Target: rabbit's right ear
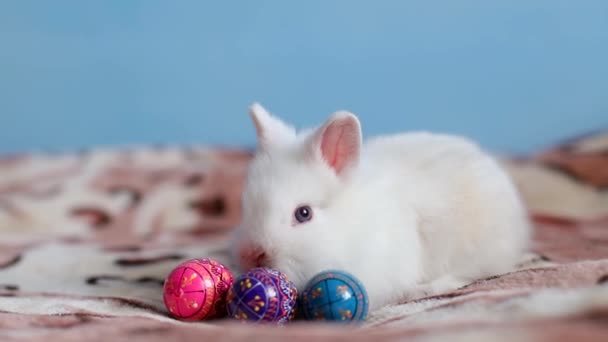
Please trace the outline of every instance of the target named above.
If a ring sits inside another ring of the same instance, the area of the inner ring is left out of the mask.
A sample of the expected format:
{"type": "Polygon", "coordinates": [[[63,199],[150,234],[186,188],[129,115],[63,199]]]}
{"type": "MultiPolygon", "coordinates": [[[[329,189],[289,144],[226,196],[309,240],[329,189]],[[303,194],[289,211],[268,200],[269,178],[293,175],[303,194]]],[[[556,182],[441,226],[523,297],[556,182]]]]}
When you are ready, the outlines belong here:
{"type": "Polygon", "coordinates": [[[352,113],[345,111],[340,111],[333,114],[322,127],[318,128],[308,143],[309,149],[317,160],[321,160],[335,172],[337,176],[342,176],[350,169],[358,165],[361,151],[362,139],[361,125],[357,117],[352,113]]]}
{"type": "Polygon", "coordinates": [[[284,145],[294,140],[296,136],[296,133],[294,128],[288,125],[276,117],[272,116],[267,110],[258,103],[253,103],[249,109],[249,113],[255,126],[259,148],[264,149],[272,145],[284,145]]]}

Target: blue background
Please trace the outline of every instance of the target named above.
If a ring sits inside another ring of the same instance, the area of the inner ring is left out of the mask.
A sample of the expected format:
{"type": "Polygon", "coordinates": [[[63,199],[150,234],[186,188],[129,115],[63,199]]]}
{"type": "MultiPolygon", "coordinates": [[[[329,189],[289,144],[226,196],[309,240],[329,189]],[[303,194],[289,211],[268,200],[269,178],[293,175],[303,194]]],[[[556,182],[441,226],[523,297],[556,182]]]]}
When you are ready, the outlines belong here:
{"type": "Polygon", "coordinates": [[[366,135],[416,129],[435,130],[463,134],[480,141],[487,148],[507,152],[525,152],[570,136],[608,125],[608,1],[398,1],[311,0],[303,1],[51,1],[1,0],[0,5],[0,153],[38,149],[57,151],[86,147],[153,143],[245,145],[254,143],[254,131],[246,113],[248,104],[257,100],[277,114],[300,126],[318,123],[334,110],[346,108],[360,115],[366,135]]]}

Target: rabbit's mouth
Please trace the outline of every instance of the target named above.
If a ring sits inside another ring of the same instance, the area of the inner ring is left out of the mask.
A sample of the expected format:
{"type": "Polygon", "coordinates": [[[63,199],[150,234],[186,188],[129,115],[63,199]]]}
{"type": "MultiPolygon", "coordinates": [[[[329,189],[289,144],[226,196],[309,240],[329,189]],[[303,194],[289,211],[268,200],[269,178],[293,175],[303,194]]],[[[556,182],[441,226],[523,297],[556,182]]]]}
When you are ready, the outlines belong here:
{"type": "Polygon", "coordinates": [[[257,267],[267,267],[271,266],[271,261],[266,251],[259,247],[248,246],[243,248],[239,254],[239,262],[241,267],[246,270],[257,267]]]}

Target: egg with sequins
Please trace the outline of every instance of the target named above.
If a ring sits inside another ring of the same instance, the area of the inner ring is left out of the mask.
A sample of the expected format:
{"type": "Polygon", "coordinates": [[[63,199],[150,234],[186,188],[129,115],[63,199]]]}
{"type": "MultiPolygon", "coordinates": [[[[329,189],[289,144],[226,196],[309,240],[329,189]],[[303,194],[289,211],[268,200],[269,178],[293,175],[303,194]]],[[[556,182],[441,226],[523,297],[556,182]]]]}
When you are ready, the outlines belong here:
{"type": "Polygon", "coordinates": [[[351,274],[343,271],[335,270],[328,270],[318,274],[309,281],[305,287],[300,299],[302,309],[302,313],[305,319],[312,320],[347,322],[361,321],[365,319],[368,311],[368,295],[362,283],[351,274]]]}
{"type": "Polygon", "coordinates": [[[188,260],[175,267],[166,278],[163,289],[163,300],[168,311],[174,318],[185,321],[193,321],[220,318],[226,316],[226,295],[234,280],[234,276],[228,268],[213,259],[203,258],[188,260]]]}
{"type": "Polygon", "coordinates": [[[228,316],[244,322],[258,322],[275,323],[281,325],[293,319],[295,315],[297,298],[297,291],[295,285],[281,272],[275,269],[262,267],[258,267],[250,270],[246,273],[236,278],[227,295],[227,306],[228,316]]]}

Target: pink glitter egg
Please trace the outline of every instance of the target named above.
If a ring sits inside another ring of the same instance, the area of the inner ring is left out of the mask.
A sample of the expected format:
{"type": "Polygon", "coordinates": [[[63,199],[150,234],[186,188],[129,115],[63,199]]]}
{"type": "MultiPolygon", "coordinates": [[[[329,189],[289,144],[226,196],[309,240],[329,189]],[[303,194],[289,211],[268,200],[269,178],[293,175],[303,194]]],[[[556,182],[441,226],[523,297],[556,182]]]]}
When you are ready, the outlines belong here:
{"type": "Polygon", "coordinates": [[[211,259],[204,258],[185,261],[174,268],[165,281],[163,291],[163,298],[166,308],[173,317],[185,321],[192,321],[219,318],[226,315],[226,295],[234,280],[234,277],[230,270],[220,263],[211,259]]]}

